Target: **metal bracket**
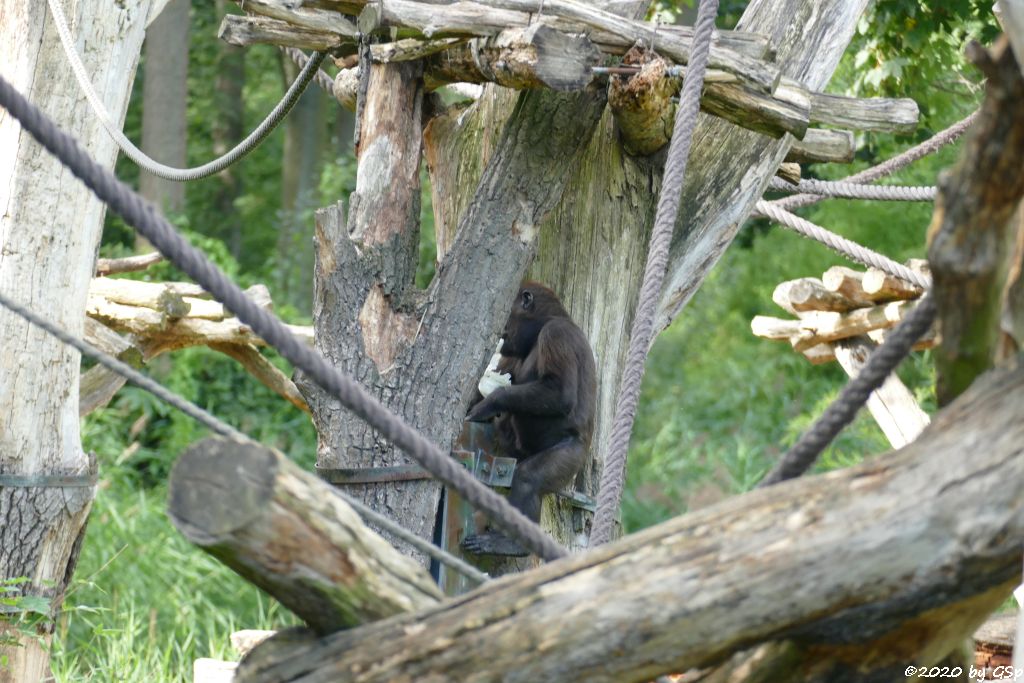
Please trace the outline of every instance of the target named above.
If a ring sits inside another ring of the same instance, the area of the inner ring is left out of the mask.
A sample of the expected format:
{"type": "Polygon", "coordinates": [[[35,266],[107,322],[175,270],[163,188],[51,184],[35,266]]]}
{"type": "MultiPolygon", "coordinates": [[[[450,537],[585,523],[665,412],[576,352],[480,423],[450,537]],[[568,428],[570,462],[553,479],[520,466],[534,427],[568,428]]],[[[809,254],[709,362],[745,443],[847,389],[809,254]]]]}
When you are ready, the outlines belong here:
{"type": "Polygon", "coordinates": [[[402,465],[387,467],[349,468],[326,468],[316,467],[316,472],[319,477],[331,484],[364,484],[432,479],[433,475],[423,468],[416,465],[402,465]]]}
{"type": "Polygon", "coordinates": [[[487,485],[492,486],[511,487],[517,460],[511,457],[498,457],[487,454],[481,449],[474,451],[458,449],[452,452],[462,465],[477,479],[487,485]]]}

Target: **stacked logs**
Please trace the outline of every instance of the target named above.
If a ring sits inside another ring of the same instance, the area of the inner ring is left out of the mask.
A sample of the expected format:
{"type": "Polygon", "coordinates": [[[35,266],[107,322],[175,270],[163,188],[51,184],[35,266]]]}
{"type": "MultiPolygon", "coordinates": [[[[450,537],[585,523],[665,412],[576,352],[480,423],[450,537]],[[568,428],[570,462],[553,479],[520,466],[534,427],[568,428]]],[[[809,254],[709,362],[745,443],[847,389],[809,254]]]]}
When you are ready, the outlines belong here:
{"type": "MultiPolygon", "coordinates": [[[[897,325],[915,306],[923,290],[873,268],[865,272],[835,265],[826,271],[821,278],[803,278],[782,283],[774,290],[773,301],[797,319],[784,319],[767,316],[756,316],[750,325],[754,334],[763,338],[788,341],[814,365],[837,360],[849,376],[854,376],[863,367],[875,346],[884,341],[890,329],[897,325]]],[[[929,417],[918,405],[912,393],[894,374],[869,398],[868,408],[892,446],[897,449],[913,441],[929,422],[929,417]]],[[[937,342],[934,328],[920,340],[915,349],[931,348],[937,342]]],[[[927,262],[913,259],[907,266],[921,273],[927,273],[927,262]]]]}
{"type": "MultiPolygon", "coordinates": [[[[237,360],[258,380],[300,409],[309,411],[305,401],[290,379],[258,351],[266,343],[197,285],[183,282],[147,282],[138,280],[116,279],[100,276],[91,281],[87,301],[86,340],[101,350],[137,367],[162,353],[194,346],[207,346],[237,360]]],[[[102,366],[94,366],[81,376],[79,415],[84,415],[107,404],[124,383],[124,378],[102,366]]],[[[270,293],[264,285],[255,285],[246,291],[263,308],[272,308],[270,293]]],[[[290,326],[294,333],[312,345],[312,327],[290,326]]]]}
{"type": "MultiPolygon", "coordinates": [[[[922,292],[920,288],[873,268],[864,272],[841,266],[828,268],[821,278],[802,278],[780,283],[773,292],[773,301],[798,319],[785,319],[768,316],[755,316],[750,327],[756,336],[768,339],[789,341],[795,350],[801,353],[814,365],[836,360],[835,345],[841,340],[864,337],[876,344],[884,341],[888,331],[913,309],[922,292]]],[[[919,349],[930,348],[935,345],[935,334],[933,330],[923,338],[915,348],[919,349]]],[[[919,272],[927,273],[927,263],[922,260],[911,260],[908,266],[919,272]]]]}

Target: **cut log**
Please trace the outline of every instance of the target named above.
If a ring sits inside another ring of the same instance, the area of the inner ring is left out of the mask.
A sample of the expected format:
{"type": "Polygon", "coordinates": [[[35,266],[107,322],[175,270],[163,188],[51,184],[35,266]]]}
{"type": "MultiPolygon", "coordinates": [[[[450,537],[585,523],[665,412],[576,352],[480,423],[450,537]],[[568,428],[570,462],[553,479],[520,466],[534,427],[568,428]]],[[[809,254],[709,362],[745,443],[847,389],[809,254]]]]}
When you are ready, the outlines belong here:
{"type": "Polygon", "coordinates": [[[218,31],[218,38],[232,45],[243,47],[256,44],[269,44],[286,47],[293,47],[305,50],[323,51],[334,50],[353,41],[334,33],[298,27],[280,20],[257,16],[245,16],[229,14],[224,16],[218,31]]]}
{"type": "Polygon", "coordinates": [[[912,302],[899,301],[888,304],[866,308],[859,308],[847,313],[812,311],[803,315],[799,322],[801,330],[800,335],[790,338],[795,350],[802,351],[819,344],[861,335],[873,330],[889,328],[895,326],[916,304],[912,302]]]}
{"type": "MultiPolygon", "coordinates": [[[[172,319],[186,317],[213,320],[223,320],[226,316],[224,306],[218,302],[185,295],[177,288],[175,283],[157,283],[126,279],[116,279],[97,277],[90,282],[89,293],[90,298],[100,297],[114,303],[145,307],[162,313],[172,319]]],[[[195,288],[181,288],[195,293],[195,288]]],[[[97,302],[94,306],[101,307],[102,303],[97,302]]]]}
{"type": "Polygon", "coordinates": [[[795,280],[787,281],[779,284],[773,292],[772,298],[775,303],[792,314],[816,310],[823,311],[846,312],[858,307],[858,304],[839,293],[826,288],[822,281],[816,278],[802,278],[795,280]]]}
{"type": "Polygon", "coordinates": [[[864,273],[844,266],[832,266],[822,275],[822,282],[828,290],[842,295],[860,306],[869,306],[874,305],[873,299],[864,292],[862,284],[864,273]]]}
{"type": "Polygon", "coordinates": [[[907,134],[915,131],[919,118],[918,104],[913,99],[857,98],[819,93],[811,93],[811,122],[852,130],[907,134]]]}
{"type": "Polygon", "coordinates": [[[1012,659],[1016,636],[1017,618],[1014,614],[992,615],[974,634],[973,639],[975,650],[974,667],[985,676],[974,679],[979,681],[986,680],[1012,679],[1012,676],[997,675],[996,669],[1000,668],[1000,675],[1012,670],[1012,659]]]}
{"type": "Polygon", "coordinates": [[[798,184],[801,181],[802,172],[799,163],[785,162],[781,164],[776,172],[776,176],[794,185],[798,184]]]}
{"type": "Polygon", "coordinates": [[[194,661],[193,668],[193,683],[232,683],[235,679],[235,672],[238,666],[237,662],[222,661],[210,658],[199,658],[194,661]]]}
{"type": "Polygon", "coordinates": [[[305,6],[292,0],[243,0],[243,8],[246,12],[286,22],[295,27],[341,36],[352,41],[358,40],[356,25],[338,12],[305,6]]]}
{"type": "Polygon", "coordinates": [[[785,131],[797,139],[803,139],[808,128],[810,106],[809,93],[801,87],[780,84],[771,97],[748,88],[741,84],[715,83],[708,85],[701,101],[702,110],[753,131],[777,138],[785,131]]]}
{"type": "Polygon", "coordinates": [[[608,102],[617,123],[623,147],[628,153],[639,156],[647,156],[656,152],[668,144],[673,129],[676,107],[671,99],[679,93],[680,81],[667,76],[670,64],[660,57],[648,55],[641,49],[627,53],[624,64],[642,64],[640,73],[628,76],[613,76],[609,79],[608,92],[608,102]]]}
{"type": "Polygon", "coordinates": [[[1013,255],[1016,232],[1009,227],[1024,190],[1024,174],[1020,173],[1020,161],[1024,156],[1024,98],[1024,80],[1005,37],[997,41],[990,54],[975,44],[969,53],[987,77],[985,101],[965,143],[963,156],[942,182],[929,229],[929,260],[933,273],[935,301],[938,306],[943,343],[935,354],[939,404],[944,404],[992,366],[998,343],[1004,279],[1013,255]]]}
{"type": "Polygon", "coordinates": [[[95,274],[99,276],[130,272],[137,272],[143,270],[163,260],[163,255],[158,252],[150,252],[152,253],[114,259],[102,258],[97,259],[95,274]]]}
{"type": "MultiPolygon", "coordinates": [[[[880,388],[870,394],[867,406],[872,415],[893,448],[901,448],[914,441],[930,422],[930,418],[920,407],[910,391],[895,374],[890,374],[880,388]]],[[[868,358],[875,346],[864,337],[843,340],[834,345],[836,357],[839,363],[850,377],[857,376],[866,363],[868,358]]]]}
{"type": "Polygon", "coordinates": [[[762,338],[776,340],[789,340],[794,337],[799,336],[803,331],[799,320],[782,319],[769,316],[758,315],[753,318],[751,324],[751,329],[754,335],[762,338]]]}
{"type": "Polygon", "coordinates": [[[239,631],[233,632],[230,637],[230,641],[233,647],[240,657],[246,655],[255,647],[278,632],[272,630],[250,629],[245,629],[239,631]]]}
{"type": "Polygon", "coordinates": [[[272,596],[322,634],[435,604],[442,596],[427,572],[412,560],[403,555],[365,526],[359,516],[325,483],[296,466],[278,452],[252,444],[241,444],[222,439],[207,439],[190,448],[177,460],[170,477],[168,516],[185,537],[272,596]]]}
{"type": "Polygon", "coordinates": [[[886,301],[916,299],[923,293],[923,289],[909,283],[902,279],[893,277],[878,269],[872,267],[867,270],[861,282],[864,291],[874,302],[882,302],[886,301]]]}
{"type": "Polygon", "coordinates": [[[425,66],[429,87],[437,87],[442,84],[462,82],[473,83],[491,82],[514,89],[548,88],[558,91],[581,90],[595,79],[591,68],[600,63],[601,53],[582,35],[570,36],[540,24],[527,28],[502,31],[493,37],[471,41],[469,45],[458,45],[428,59],[425,66]]]}
{"type": "Polygon", "coordinates": [[[774,681],[898,680],[907,665],[906,652],[892,643],[906,643],[915,655],[928,646],[917,666],[934,664],[960,643],[1007,597],[1018,581],[1024,533],[1024,400],[1024,373],[1024,369],[988,375],[940,416],[910,446],[853,468],[787,482],[720,503],[593,550],[499,581],[435,608],[317,639],[274,647],[276,637],[255,648],[238,668],[239,683],[344,680],[357,671],[360,683],[406,680],[470,680],[481,683],[515,680],[603,683],[634,683],[719,662],[733,652],[768,641],[793,651],[808,648],[829,665],[824,671],[792,670],[807,660],[790,661],[774,681]],[[837,655],[854,646],[865,655],[850,663],[837,655]]]}
{"type": "Polygon", "coordinates": [[[795,140],[786,155],[786,160],[801,163],[848,163],[853,161],[855,150],[854,137],[852,132],[846,131],[811,128],[806,131],[802,140],[795,140]]]}

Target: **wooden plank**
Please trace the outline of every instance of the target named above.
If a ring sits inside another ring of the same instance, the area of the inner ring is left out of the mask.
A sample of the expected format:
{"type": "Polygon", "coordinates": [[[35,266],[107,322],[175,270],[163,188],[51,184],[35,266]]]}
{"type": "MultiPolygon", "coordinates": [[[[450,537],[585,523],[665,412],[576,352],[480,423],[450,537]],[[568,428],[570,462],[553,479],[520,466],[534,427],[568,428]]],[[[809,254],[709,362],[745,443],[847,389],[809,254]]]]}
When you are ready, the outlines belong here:
{"type": "Polygon", "coordinates": [[[786,160],[801,163],[824,163],[828,162],[847,163],[853,161],[855,149],[853,132],[847,131],[810,128],[806,131],[802,140],[795,140],[786,155],[786,160]]]}
{"type": "MultiPolygon", "coordinates": [[[[867,407],[893,448],[901,448],[915,440],[930,422],[929,416],[920,408],[913,395],[896,374],[891,374],[880,388],[872,393],[868,400],[867,407]]],[[[864,366],[875,345],[863,337],[842,340],[834,345],[836,359],[850,377],[855,377],[864,366]]]]}

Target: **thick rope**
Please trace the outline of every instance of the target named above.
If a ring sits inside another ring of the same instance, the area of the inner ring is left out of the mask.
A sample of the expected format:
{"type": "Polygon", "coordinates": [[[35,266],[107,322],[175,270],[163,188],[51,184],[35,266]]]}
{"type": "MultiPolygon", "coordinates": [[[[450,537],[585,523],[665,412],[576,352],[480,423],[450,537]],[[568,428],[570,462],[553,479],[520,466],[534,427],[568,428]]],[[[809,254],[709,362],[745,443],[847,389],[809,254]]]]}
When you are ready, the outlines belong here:
{"type": "Polygon", "coordinates": [[[794,193],[799,192],[824,197],[892,201],[933,201],[937,192],[936,186],[922,186],[870,185],[840,181],[802,180],[795,185],[775,176],[770,183],[770,189],[794,193]]]}
{"type": "Polygon", "coordinates": [[[700,0],[691,55],[677,110],[646,263],[636,312],[632,327],[627,357],[617,400],[608,453],[603,471],[590,540],[590,548],[612,540],[624,485],[628,447],[637,405],[647,352],[654,333],[654,322],[658,300],[665,275],[673,231],[679,209],[684,178],[706,69],[711,38],[719,0],[700,0]]]}
{"type": "MultiPolygon", "coordinates": [[[[862,184],[869,183],[893,173],[955,141],[962,136],[978,116],[977,111],[925,141],[880,164],[842,179],[845,182],[862,184]]],[[[774,201],[775,206],[789,211],[821,201],[821,196],[810,194],[800,194],[774,201]]]]}
{"type": "MultiPolygon", "coordinates": [[[[281,47],[280,49],[301,69],[305,69],[310,59],[302,50],[292,47],[281,47]]],[[[334,79],[326,72],[318,68],[315,74],[315,81],[318,86],[327,92],[333,95],[333,91],[334,79]]]]}
{"type": "Polygon", "coordinates": [[[67,22],[58,0],[47,0],[64,51],[74,74],[94,113],[104,128],[124,154],[144,170],[155,176],[172,181],[183,182],[201,179],[215,174],[225,169],[254,150],[276,127],[287,115],[318,70],[327,53],[319,51],[305,66],[296,81],[292,83],[282,100],[278,103],[263,122],[247,137],[222,156],[198,167],[181,169],[164,165],[152,159],[130,141],[113,121],[96,92],[75,47],[67,22]]]}
{"type": "Polygon", "coordinates": [[[755,207],[756,211],[808,238],[815,240],[845,256],[864,265],[877,268],[893,276],[927,290],[932,285],[929,278],[885,256],[838,235],[824,228],[780,208],[774,203],[759,199],[755,207]]]}
{"type": "MultiPolygon", "coordinates": [[[[215,433],[240,443],[255,446],[263,446],[259,442],[234,428],[195,404],[170,391],[150,378],[114,357],[98,349],[87,342],[69,333],[50,321],[39,316],[0,293],[0,304],[53,336],[63,343],[76,349],[83,355],[91,358],[129,381],[191,417],[215,433]]],[[[339,490],[334,489],[335,493],[356,510],[364,519],[385,529],[399,538],[478,583],[488,581],[488,576],[455,556],[417,536],[401,526],[339,490]]]]}
{"type": "Polygon", "coordinates": [[[838,434],[852,421],[874,391],[878,389],[899,364],[910,352],[913,346],[930,328],[936,317],[937,309],[933,298],[926,294],[880,346],[873,351],[861,371],[847,383],[837,398],[786,453],[774,468],[757,486],[762,487],[800,476],[812,466],[819,455],[838,434]]]}
{"type": "Polygon", "coordinates": [[[475,479],[456,461],[387,408],[347,374],[336,369],[321,355],[297,339],[276,316],[262,309],[197,249],[188,244],[152,206],[88,156],[76,142],[0,76],[0,104],[19,120],[24,128],[65,165],[116,213],[132,225],[177,267],[187,274],[223,304],[294,366],[306,373],[330,395],[377,430],[387,439],[406,452],[440,481],[454,489],[475,507],[484,511],[498,525],[521,542],[526,548],[547,560],[565,556],[568,552],[505,499],[475,479]]]}

